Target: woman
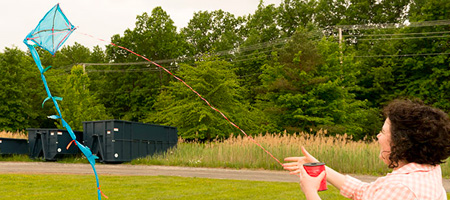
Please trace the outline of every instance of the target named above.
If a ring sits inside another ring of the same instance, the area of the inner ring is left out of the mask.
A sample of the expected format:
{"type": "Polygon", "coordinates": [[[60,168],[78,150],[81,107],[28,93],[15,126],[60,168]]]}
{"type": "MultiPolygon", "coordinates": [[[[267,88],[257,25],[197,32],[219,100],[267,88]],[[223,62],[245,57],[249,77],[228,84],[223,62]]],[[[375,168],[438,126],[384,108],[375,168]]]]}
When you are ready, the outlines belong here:
{"type": "MultiPolygon", "coordinates": [[[[450,154],[450,121],[448,115],[441,110],[427,106],[421,103],[408,100],[394,100],[384,110],[386,118],[381,131],[377,136],[380,147],[379,157],[393,172],[370,183],[365,183],[350,176],[342,174],[326,166],[326,180],[339,189],[342,195],[350,199],[372,200],[395,199],[401,200],[416,199],[420,200],[431,199],[436,200],[447,199],[445,190],[442,185],[442,177],[440,165],[450,154]]],[[[291,171],[291,174],[300,174],[300,185],[308,200],[320,199],[317,190],[320,184],[321,179],[325,176],[324,172],[317,177],[312,177],[307,174],[302,166],[304,163],[319,162],[302,147],[303,157],[287,157],[284,161],[294,161],[284,164],[284,168],[291,171]]]]}

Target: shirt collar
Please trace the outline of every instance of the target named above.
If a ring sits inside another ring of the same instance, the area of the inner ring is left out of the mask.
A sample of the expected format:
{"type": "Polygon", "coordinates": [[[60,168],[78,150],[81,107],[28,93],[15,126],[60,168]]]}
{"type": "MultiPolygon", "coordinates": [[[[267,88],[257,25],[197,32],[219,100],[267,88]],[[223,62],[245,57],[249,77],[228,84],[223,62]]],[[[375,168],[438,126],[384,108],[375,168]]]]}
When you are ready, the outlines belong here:
{"type": "Polygon", "coordinates": [[[389,174],[408,174],[414,172],[426,172],[431,171],[436,168],[437,164],[436,166],[425,164],[411,163],[409,163],[400,168],[395,170],[391,173],[389,174]]]}

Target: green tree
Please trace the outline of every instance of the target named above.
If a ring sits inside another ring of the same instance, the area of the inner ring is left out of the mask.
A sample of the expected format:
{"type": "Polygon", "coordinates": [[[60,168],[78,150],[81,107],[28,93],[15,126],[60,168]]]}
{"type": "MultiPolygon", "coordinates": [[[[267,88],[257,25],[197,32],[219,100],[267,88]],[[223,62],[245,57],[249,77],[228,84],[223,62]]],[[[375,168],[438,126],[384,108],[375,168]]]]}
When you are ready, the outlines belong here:
{"type": "MultiPolygon", "coordinates": [[[[193,92],[181,82],[172,82],[168,88],[159,95],[158,100],[155,104],[156,114],[148,115],[147,122],[160,123],[177,127],[181,137],[185,139],[191,139],[210,140],[217,137],[222,138],[226,137],[231,133],[235,133],[240,134],[240,131],[231,125],[218,113],[213,110],[193,92]]],[[[229,63],[225,61],[207,59],[204,61],[198,62],[196,66],[182,65],[177,75],[189,84],[213,106],[221,111],[232,121],[238,125],[242,125],[241,129],[248,130],[250,134],[260,131],[256,125],[258,123],[265,123],[263,117],[259,116],[256,123],[251,117],[260,114],[257,109],[252,109],[241,97],[243,90],[238,84],[235,74],[230,69],[231,67],[229,63]]]]}
{"type": "MultiPolygon", "coordinates": [[[[448,38],[433,34],[446,31],[445,26],[434,26],[398,28],[361,30],[355,38],[356,42],[352,51],[360,56],[367,56],[358,58],[355,67],[362,72],[358,77],[358,83],[360,90],[356,92],[358,99],[367,99],[371,102],[373,107],[381,107],[388,101],[398,97],[414,97],[422,99],[427,103],[442,108],[446,110],[450,110],[450,104],[447,100],[446,90],[447,86],[446,80],[449,76],[444,72],[448,70],[447,54],[448,52],[448,38]]],[[[447,1],[422,1],[418,0],[411,3],[409,12],[407,16],[411,22],[422,21],[441,20],[443,15],[445,16],[446,10],[450,5],[447,1]]]]}
{"type": "Polygon", "coordinates": [[[338,25],[348,24],[350,23],[345,20],[348,18],[357,17],[355,16],[360,12],[355,10],[352,16],[347,16],[346,14],[347,10],[350,6],[351,2],[347,0],[317,0],[317,5],[314,9],[315,13],[315,22],[318,26],[323,27],[333,26],[338,25]]]}
{"type": "MultiPolygon", "coordinates": [[[[162,87],[170,81],[171,77],[150,63],[147,65],[138,65],[116,66],[107,67],[102,69],[109,70],[120,70],[115,73],[104,73],[104,81],[99,83],[94,90],[102,97],[101,102],[108,108],[108,112],[116,118],[136,121],[140,121],[148,113],[152,111],[152,107],[162,87]]],[[[132,30],[126,29],[123,36],[115,35],[112,38],[112,42],[116,44],[127,48],[151,60],[155,60],[176,58],[185,54],[185,43],[177,32],[173,21],[167,13],[160,7],[157,7],[152,10],[151,16],[144,12],[142,15],[137,16],[136,27],[132,30]]],[[[146,61],[141,58],[123,49],[110,45],[106,49],[107,58],[114,62],[127,62],[146,61]]],[[[168,68],[176,68],[175,63],[166,63],[158,62],[168,68]]]]}
{"type": "Polygon", "coordinates": [[[45,92],[39,75],[39,71],[35,65],[31,57],[24,52],[16,48],[5,48],[4,53],[0,53],[0,83],[1,87],[0,94],[0,130],[15,131],[33,127],[40,127],[46,125],[45,121],[40,119],[46,119],[46,115],[48,114],[48,110],[42,110],[40,103],[45,97],[45,92]]]}
{"type": "MultiPolygon", "coordinates": [[[[281,2],[279,7],[278,24],[286,36],[291,36],[296,31],[298,27],[304,27],[313,22],[315,15],[315,11],[317,4],[317,0],[285,0],[281,2]]],[[[321,7],[317,10],[322,10],[325,9],[321,7]]],[[[329,6],[328,4],[323,6],[329,6]]]]}
{"type": "Polygon", "coordinates": [[[90,61],[91,53],[90,49],[76,42],[75,43],[75,44],[71,46],[65,46],[58,51],[58,55],[54,57],[55,59],[53,63],[53,66],[57,66],[66,69],[71,69],[72,66],[79,63],[89,62],[90,61]]]}
{"type": "MultiPolygon", "coordinates": [[[[91,81],[90,80],[91,83],[88,89],[91,91],[91,94],[95,95],[97,99],[101,99],[102,98],[101,94],[105,94],[100,92],[104,90],[107,85],[108,80],[105,73],[100,73],[96,72],[97,70],[100,71],[105,69],[104,65],[98,66],[92,65],[90,66],[85,66],[86,69],[86,73],[89,73],[89,77],[91,81]]],[[[95,46],[92,51],[89,60],[88,60],[84,62],[91,63],[108,63],[109,61],[107,58],[106,52],[101,48],[99,46],[95,46]]]]}
{"type": "Polygon", "coordinates": [[[383,105],[383,103],[392,99],[396,94],[394,86],[396,82],[393,72],[394,68],[399,64],[397,62],[398,58],[392,57],[384,57],[379,55],[396,55],[402,53],[394,46],[395,40],[378,40],[380,38],[364,37],[365,34],[372,35],[394,34],[393,30],[369,30],[371,31],[360,32],[361,37],[357,37],[355,44],[346,45],[347,49],[344,51],[345,56],[359,56],[354,58],[354,70],[360,72],[357,76],[356,84],[360,87],[354,91],[357,96],[356,98],[362,100],[368,99],[371,103],[371,107],[378,108],[383,105]]]}
{"type": "Polygon", "coordinates": [[[406,14],[407,8],[410,2],[409,0],[317,0],[317,5],[315,8],[315,17],[314,19],[315,23],[321,27],[325,27],[339,25],[372,24],[393,23],[402,23],[406,18],[406,14]]]}
{"type": "Polygon", "coordinates": [[[311,129],[326,129],[332,134],[340,134],[347,133],[360,140],[366,134],[374,134],[379,127],[365,126],[380,122],[376,111],[369,108],[365,101],[355,100],[355,96],[351,91],[355,86],[355,74],[352,70],[353,66],[351,60],[340,63],[340,57],[339,48],[335,41],[324,38],[318,29],[301,29],[292,36],[292,40],[285,47],[281,48],[273,63],[265,65],[263,73],[260,77],[263,83],[264,92],[260,96],[260,108],[264,109],[279,126],[279,128],[285,129],[291,132],[307,131],[311,129]]]}
{"type": "Polygon", "coordinates": [[[281,37],[281,31],[279,27],[279,21],[277,21],[277,17],[279,14],[279,10],[272,4],[265,7],[262,1],[261,1],[257,9],[254,14],[248,15],[245,20],[246,22],[244,26],[241,30],[241,33],[244,38],[247,38],[243,44],[244,47],[250,45],[258,43],[273,41],[281,37]]]}
{"type": "MultiPolygon", "coordinates": [[[[60,102],[61,111],[64,119],[74,130],[83,130],[82,121],[86,121],[103,120],[111,119],[111,117],[106,111],[105,107],[101,104],[98,101],[91,93],[88,88],[89,88],[90,80],[87,74],[83,72],[83,66],[77,65],[72,68],[71,73],[67,78],[65,82],[61,97],[63,97],[63,101],[60,102]]],[[[60,128],[63,128],[61,123],[59,121],[55,124],[60,128]]]]}
{"type": "MultiPolygon", "coordinates": [[[[88,48],[76,42],[71,46],[63,46],[60,50],[56,52],[55,57],[48,52],[40,48],[37,48],[41,59],[42,64],[46,67],[51,66],[51,70],[47,71],[45,75],[52,94],[60,95],[64,85],[66,76],[71,72],[71,68],[75,65],[82,63],[99,62],[101,63],[106,62],[106,57],[105,53],[99,46],[95,46],[92,51],[88,48]]],[[[94,77],[94,80],[103,80],[103,78],[99,77],[94,77]]]]}
{"type": "Polygon", "coordinates": [[[88,62],[93,63],[104,63],[108,61],[106,57],[106,54],[102,48],[98,46],[94,46],[93,50],[88,61],[88,62]]]}
{"type": "Polygon", "coordinates": [[[281,37],[281,32],[277,23],[278,9],[272,4],[265,7],[261,1],[255,13],[250,15],[245,18],[246,22],[244,26],[241,30],[242,37],[247,39],[238,47],[235,56],[232,60],[234,64],[235,73],[239,76],[240,85],[247,88],[248,92],[246,93],[245,98],[250,100],[251,103],[254,103],[256,95],[261,84],[260,79],[257,78],[262,72],[261,66],[269,62],[272,50],[279,46],[283,45],[284,41],[281,37]]]}
{"type": "MultiPolygon", "coordinates": [[[[171,58],[175,58],[186,53],[184,48],[186,45],[179,34],[177,32],[177,27],[175,26],[173,21],[167,13],[160,7],[155,7],[152,11],[151,15],[145,12],[141,15],[137,15],[135,25],[136,27],[132,30],[129,29],[125,30],[123,38],[119,35],[115,35],[111,38],[112,42],[119,45],[127,48],[139,54],[152,60],[157,60],[171,58]]],[[[108,45],[107,48],[107,53],[109,59],[117,62],[134,61],[142,61],[142,59],[123,49],[108,45]]]]}
{"type": "Polygon", "coordinates": [[[450,86],[448,81],[450,77],[449,71],[450,67],[450,62],[448,58],[449,50],[449,39],[444,37],[440,38],[427,37],[426,32],[441,32],[446,31],[446,26],[435,26],[423,28],[405,28],[400,31],[405,34],[412,33],[423,33],[426,35],[419,38],[401,40],[393,42],[394,48],[401,49],[401,54],[418,55],[416,56],[404,57],[395,59],[391,58],[394,63],[391,76],[395,77],[395,83],[393,87],[397,96],[406,96],[417,97],[423,100],[425,103],[430,104],[450,112],[450,97],[448,93],[450,86]]]}
{"type": "Polygon", "coordinates": [[[424,21],[441,20],[446,20],[450,19],[450,14],[448,11],[450,8],[450,2],[446,0],[415,0],[410,4],[410,8],[408,14],[408,19],[412,22],[424,21]]]}
{"type": "Polygon", "coordinates": [[[235,18],[233,14],[220,10],[214,11],[202,11],[196,12],[186,27],[181,29],[181,32],[190,46],[192,52],[189,54],[193,55],[215,51],[229,50],[235,48],[241,43],[242,39],[239,35],[239,31],[243,21],[242,17],[235,18]]]}

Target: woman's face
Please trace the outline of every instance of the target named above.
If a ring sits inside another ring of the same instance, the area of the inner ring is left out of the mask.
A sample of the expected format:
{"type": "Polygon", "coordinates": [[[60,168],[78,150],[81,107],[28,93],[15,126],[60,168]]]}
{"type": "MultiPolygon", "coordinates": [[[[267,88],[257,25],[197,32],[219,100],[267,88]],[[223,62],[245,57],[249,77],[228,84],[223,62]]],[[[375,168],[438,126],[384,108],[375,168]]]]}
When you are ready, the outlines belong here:
{"type": "Polygon", "coordinates": [[[391,150],[390,144],[391,142],[390,121],[388,117],[385,121],[381,131],[377,136],[379,145],[380,145],[380,151],[379,158],[385,163],[388,165],[389,165],[390,161],[389,162],[389,157],[391,150]]]}

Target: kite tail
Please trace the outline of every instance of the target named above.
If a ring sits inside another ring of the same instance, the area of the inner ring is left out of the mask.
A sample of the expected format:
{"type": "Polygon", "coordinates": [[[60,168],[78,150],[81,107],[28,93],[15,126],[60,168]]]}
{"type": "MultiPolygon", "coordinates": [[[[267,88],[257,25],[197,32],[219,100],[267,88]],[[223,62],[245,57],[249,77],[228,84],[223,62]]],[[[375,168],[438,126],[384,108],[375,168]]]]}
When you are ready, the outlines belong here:
{"type": "Polygon", "coordinates": [[[62,124],[66,129],[73,140],[68,144],[67,149],[69,148],[71,144],[75,142],[76,145],[87,158],[94,172],[96,178],[98,199],[101,200],[102,194],[105,198],[109,198],[105,195],[104,195],[100,188],[99,181],[95,166],[95,159],[98,159],[98,157],[92,154],[91,150],[89,148],[78,142],[76,136],[73,131],[69,124],[62,118],[62,115],[59,107],[57,101],[61,101],[63,99],[60,97],[56,97],[52,96],[45,77],[44,74],[50,67],[44,69],[42,66],[39,55],[33,45],[29,45],[24,39],[24,42],[28,47],[35,62],[40,71],[42,80],[48,96],[43,102],[42,107],[46,101],[52,99],[53,102],[57,111],[58,115],[52,115],[47,118],[56,119],[60,119],[62,124]]]}
{"type": "Polygon", "coordinates": [[[88,160],[90,164],[91,165],[95,175],[97,186],[97,190],[99,200],[101,200],[101,199],[102,194],[105,198],[109,198],[101,191],[98,177],[95,166],[95,159],[98,159],[98,157],[92,154],[92,153],[89,148],[83,145],[77,141],[75,139],[75,143],[84,154],[88,160]]]}

